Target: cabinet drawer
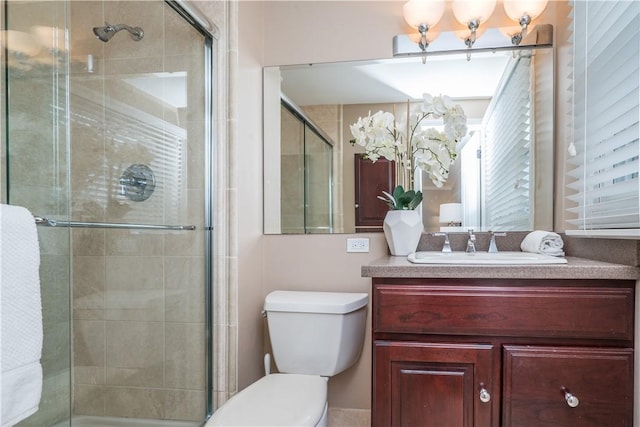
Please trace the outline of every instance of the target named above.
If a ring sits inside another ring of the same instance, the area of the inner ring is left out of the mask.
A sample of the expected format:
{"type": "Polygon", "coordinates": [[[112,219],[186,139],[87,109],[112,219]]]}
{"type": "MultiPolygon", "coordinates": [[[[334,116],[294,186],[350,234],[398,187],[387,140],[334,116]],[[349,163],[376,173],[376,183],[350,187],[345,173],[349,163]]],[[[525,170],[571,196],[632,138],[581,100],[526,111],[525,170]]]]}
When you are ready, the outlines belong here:
{"type": "Polygon", "coordinates": [[[624,340],[632,341],[633,337],[633,310],[634,296],[632,287],[575,287],[547,286],[543,287],[527,286],[467,286],[405,285],[377,283],[374,289],[374,332],[426,334],[572,338],[624,340]]]}
{"type": "Polygon", "coordinates": [[[617,426],[616,427],[632,426],[633,418],[633,349],[580,348],[504,346],[503,386],[503,426],[536,426],[559,425],[587,427],[617,426]],[[568,404],[563,388],[577,399],[572,401],[574,408],[568,404]]]}

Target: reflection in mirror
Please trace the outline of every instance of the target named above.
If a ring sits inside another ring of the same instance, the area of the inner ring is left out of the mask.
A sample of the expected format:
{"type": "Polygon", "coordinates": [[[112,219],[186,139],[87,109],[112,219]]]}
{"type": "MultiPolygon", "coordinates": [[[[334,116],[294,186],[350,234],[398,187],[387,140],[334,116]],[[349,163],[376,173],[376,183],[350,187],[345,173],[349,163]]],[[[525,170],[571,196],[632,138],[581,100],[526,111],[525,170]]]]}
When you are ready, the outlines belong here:
{"type": "Polygon", "coordinates": [[[333,229],[333,218],[331,206],[332,196],[332,168],[333,140],[283,98],[281,109],[281,151],[281,200],[285,205],[281,211],[281,226],[283,234],[331,233],[333,229]]]}
{"type": "MultiPolygon", "coordinates": [[[[440,221],[440,205],[455,203],[462,205],[461,225],[448,231],[481,230],[526,230],[552,227],[553,145],[553,49],[539,48],[491,52],[473,52],[470,62],[465,51],[428,56],[425,64],[420,57],[264,68],[265,190],[265,234],[330,232],[341,233],[380,231],[387,206],[375,196],[393,188],[394,163],[362,161],[363,147],[348,144],[352,136],[349,127],[360,117],[379,111],[406,111],[408,103],[417,107],[424,93],[448,95],[464,108],[470,133],[458,146],[458,156],[443,187],[438,188],[427,178],[415,180],[425,196],[421,208],[425,232],[437,231],[450,225],[440,221]],[[311,178],[312,171],[304,165],[315,163],[311,151],[298,165],[296,174],[284,163],[290,140],[284,127],[286,111],[295,111],[328,138],[331,149],[317,154],[330,173],[311,178]],[[321,189],[331,210],[321,227],[308,219],[313,208],[310,194],[321,189]],[[296,185],[304,195],[292,200],[285,192],[295,175],[305,178],[296,185]],[[296,228],[287,226],[284,220],[295,212],[298,219],[296,228]],[[281,107],[281,96],[286,97],[288,108],[281,107]]],[[[425,124],[430,127],[442,126],[441,119],[425,124]]]]}

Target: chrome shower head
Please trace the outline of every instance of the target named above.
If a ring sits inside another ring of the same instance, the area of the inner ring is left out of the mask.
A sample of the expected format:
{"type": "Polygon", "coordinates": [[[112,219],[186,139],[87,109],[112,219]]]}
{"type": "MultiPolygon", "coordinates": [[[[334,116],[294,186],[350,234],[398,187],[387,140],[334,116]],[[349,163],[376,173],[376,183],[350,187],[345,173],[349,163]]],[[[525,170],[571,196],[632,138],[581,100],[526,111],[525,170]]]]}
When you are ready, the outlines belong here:
{"type": "Polygon", "coordinates": [[[124,24],[111,25],[105,21],[105,27],[94,27],[93,30],[95,37],[104,42],[108,42],[116,33],[122,30],[126,30],[131,34],[131,38],[135,41],[138,41],[142,39],[144,35],[143,29],[139,27],[132,27],[128,25],[124,24]]]}
{"type": "Polygon", "coordinates": [[[116,33],[112,26],[106,25],[108,26],[102,27],[94,27],[93,30],[95,36],[100,40],[104,42],[105,42],[109,41],[116,33]]]}

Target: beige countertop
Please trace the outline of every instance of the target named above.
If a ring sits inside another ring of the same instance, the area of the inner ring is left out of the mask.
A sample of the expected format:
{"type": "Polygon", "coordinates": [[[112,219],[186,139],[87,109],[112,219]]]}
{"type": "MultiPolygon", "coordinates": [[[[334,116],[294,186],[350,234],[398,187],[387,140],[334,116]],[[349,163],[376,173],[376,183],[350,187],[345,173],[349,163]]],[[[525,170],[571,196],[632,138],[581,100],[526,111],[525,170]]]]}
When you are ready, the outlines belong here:
{"type": "Polygon", "coordinates": [[[456,265],[434,264],[416,264],[409,262],[405,256],[388,256],[373,261],[369,264],[361,267],[361,277],[409,278],[471,278],[544,279],[602,279],[635,280],[640,279],[640,271],[638,267],[611,263],[567,256],[568,264],[536,265],[456,265]]]}

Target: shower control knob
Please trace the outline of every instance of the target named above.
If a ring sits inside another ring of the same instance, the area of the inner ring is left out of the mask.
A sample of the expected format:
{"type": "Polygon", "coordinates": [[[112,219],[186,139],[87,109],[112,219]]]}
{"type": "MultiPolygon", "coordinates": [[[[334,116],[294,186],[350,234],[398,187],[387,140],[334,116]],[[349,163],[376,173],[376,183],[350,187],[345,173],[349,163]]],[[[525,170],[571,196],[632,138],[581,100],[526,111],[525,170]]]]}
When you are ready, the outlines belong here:
{"type": "Polygon", "coordinates": [[[150,167],[142,164],[133,164],[125,170],[119,180],[119,195],[123,198],[127,198],[133,201],[139,202],[147,200],[155,190],[156,184],[155,176],[150,167]]]}

